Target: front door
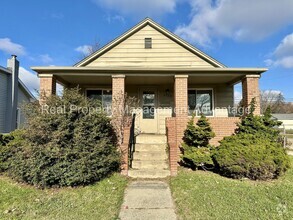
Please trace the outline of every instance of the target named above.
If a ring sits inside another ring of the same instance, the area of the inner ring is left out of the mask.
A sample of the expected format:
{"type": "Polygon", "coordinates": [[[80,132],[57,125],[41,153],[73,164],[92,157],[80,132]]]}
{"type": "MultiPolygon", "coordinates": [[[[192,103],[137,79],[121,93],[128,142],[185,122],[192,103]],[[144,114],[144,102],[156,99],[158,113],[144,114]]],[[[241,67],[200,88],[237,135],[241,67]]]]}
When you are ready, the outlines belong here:
{"type": "Polygon", "coordinates": [[[158,118],[156,111],[157,105],[157,90],[155,89],[146,88],[141,90],[140,94],[142,102],[141,101],[142,107],[142,111],[140,115],[140,129],[142,133],[157,133],[158,131],[158,122],[157,118],[158,118]]]}

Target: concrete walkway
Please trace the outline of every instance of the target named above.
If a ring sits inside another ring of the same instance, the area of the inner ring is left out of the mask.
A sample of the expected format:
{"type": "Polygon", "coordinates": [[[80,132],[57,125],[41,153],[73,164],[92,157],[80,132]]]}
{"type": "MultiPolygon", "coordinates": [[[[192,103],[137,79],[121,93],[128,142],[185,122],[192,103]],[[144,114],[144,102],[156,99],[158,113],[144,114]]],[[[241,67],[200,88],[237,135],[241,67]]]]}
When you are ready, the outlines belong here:
{"type": "Polygon", "coordinates": [[[167,183],[160,181],[147,181],[139,180],[131,183],[127,188],[125,193],[124,200],[119,216],[120,220],[175,220],[176,216],[172,199],[170,189],[167,183]]]}

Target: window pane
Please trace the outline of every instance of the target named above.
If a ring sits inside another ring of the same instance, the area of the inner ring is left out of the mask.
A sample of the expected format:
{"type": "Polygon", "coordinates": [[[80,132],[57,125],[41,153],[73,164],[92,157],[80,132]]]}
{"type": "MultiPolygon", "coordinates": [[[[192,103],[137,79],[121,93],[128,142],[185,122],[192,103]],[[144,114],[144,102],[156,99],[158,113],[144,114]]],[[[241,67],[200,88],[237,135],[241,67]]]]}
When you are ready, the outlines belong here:
{"type": "Polygon", "coordinates": [[[87,90],[87,97],[89,98],[98,100],[102,102],[102,90],[87,90]]]}
{"type": "Polygon", "coordinates": [[[104,90],[103,93],[103,107],[111,107],[112,103],[112,91],[110,90],[104,90]]]}
{"type": "Polygon", "coordinates": [[[194,90],[189,90],[188,93],[188,103],[189,111],[189,115],[193,115],[191,114],[195,113],[196,105],[196,91],[194,90]]]}
{"type": "Polygon", "coordinates": [[[155,108],[151,106],[144,106],[143,109],[143,119],[154,119],[154,114],[155,108]]]}
{"type": "Polygon", "coordinates": [[[196,109],[197,109],[199,114],[203,113],[205,115],[209,116],[213,115],[212,112],[213,107],[212,104],[212,90],[197,90],[196,93],[196,109]]]}
{"type": "Polygon", "coordinates": [[[144,92],[143,93],[143,119],[154,119],[155,103],[155,93],[152,91],[146,91],[144,92]]]}
{"type": "Polygon", "coordinates": [[[143,92],[143,105],[149,105],[154,106],[155,104],[155,93],[153,92],[143,92]]]}
{"type": "Polygon", "coordinates": [[[152,47],[152,38],[145,38],[145,48],[147,49],[151,49],[152,47]]]}
{"type": "Polygon", "coordinates": [[[103,90],[103,98],[102,105],[103,109],[109,117],[112,113],[112,91],[110,90],[103,90]]]}

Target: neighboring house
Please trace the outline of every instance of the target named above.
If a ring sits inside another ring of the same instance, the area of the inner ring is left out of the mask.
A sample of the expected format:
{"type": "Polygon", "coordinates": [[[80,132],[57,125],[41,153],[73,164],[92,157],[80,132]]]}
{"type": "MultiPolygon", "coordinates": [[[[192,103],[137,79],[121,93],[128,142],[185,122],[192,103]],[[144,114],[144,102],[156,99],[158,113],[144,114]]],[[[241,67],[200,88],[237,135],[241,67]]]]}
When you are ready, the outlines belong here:
{"type": "Polygon", "coordinates": [[[0,133],[8,133],[16,129],[21,127],[24,123],[25,119],[21,111],[22,104],[30,102],[31,100],[35,100],[34,96],[30,92],[23,83],[18,77],[19,71],[19,63],[14,54],[11,59],[9,59],[7,64],[7,68],[0,66],[0,133]]]}
{"type": "MultiPolygon", "coordinates": [[[[87,96],[99,98],[104,106],[111,105],[113,110],[118,109],[120,104],[115,101],[122,94],[126,93],[130,96],[135,96],[140,100],[141,108],[137,110],[136,126],[143,133],[160,134],[167,135],[169,147],[171,173],[175,175],[179,151],[178,147],[182,140],[183,132],[186,127],[188,119],[188,107],[196,112],[198,117],[200,109],[207,115],[217,136],[211,143],[215,144],[225,136],[231,135],[236,127],[235,123],[240,119],[232,116],[236,113],[229,111],[234,104],[234,93],[233,88],[236,83],[242,82],[244,106],[248,106],[252,98],[256,98],[257,105],[259,102],[259,94],[258,81],[265,68],[230,68],[219,62],[167,30],[152,20],[147,18],[96,52],[90,55],[73,66],[60,67],[56,66],[40,67],[31,67],[37,72],[40,79],[40,91],[48,95],[56,93],[56,81],[67,87],[74,87],[78,85],[87,96]]],[[[260,115],[260,109],[258,104],[255,113],[260,115]]],[[[145,141],[151,144],[151,139],[145,141]]],[[[113,114],[120,114],[116,110],[113,114]]]]}
{"type": "Polygon", "coordinates": [[[282,122],[282,126],[281,124],[280,128],[286,128],[284,129],[289,130],[293,129],[293,114],[273,114],[273,118],[274,117],[278,120],[282,122]]]}

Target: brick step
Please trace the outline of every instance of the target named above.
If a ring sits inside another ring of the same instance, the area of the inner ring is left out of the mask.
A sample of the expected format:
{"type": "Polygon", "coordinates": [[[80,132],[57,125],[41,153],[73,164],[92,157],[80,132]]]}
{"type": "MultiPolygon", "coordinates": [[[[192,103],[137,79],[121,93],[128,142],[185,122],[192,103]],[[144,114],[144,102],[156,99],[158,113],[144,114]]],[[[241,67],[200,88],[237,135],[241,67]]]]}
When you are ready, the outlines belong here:
{"type": "Polygon", "coordinates": [[[136,144],[135,146],[135,150],[138,151],[159,151],[166,152],[167,145],[165,144],[136,144]]]}
{"type": "Polygon", "coordinates": [[[132,163],[132,168],[135,169],[168,169],[168,165],[166,160],[133,160],[132,163]]]}
{"type": "Polygon", "coordinates": [[[153,160],[157,161],[158,160],[163,161],[167,159],[167,155],[165,151],[137,151],[135,152],[134,153],[133,158],[136,160],[153,160]]]}
{"type": "Polygon", "coordinates": [[[167,139],[166,135],[154,134],[141,134],[136,137],[136,143],[139,144],[165,144],[167,143],[167,139]]]}
{"type": "Polygon", "coordinates": [[[141,169],[137,170],[133,169],[131,169],[128,171],[128,175],[133,178],[147,178],[151,179],[156,178],[164,178],[171,175],[169,170],[157,169],[141,169]]]}

